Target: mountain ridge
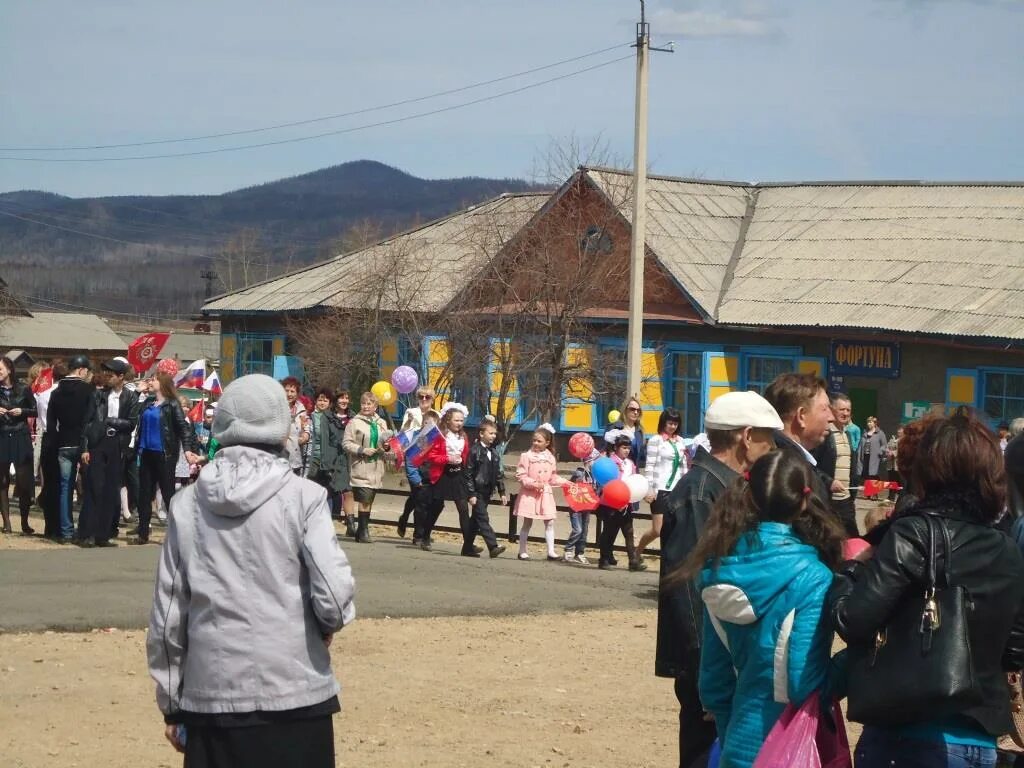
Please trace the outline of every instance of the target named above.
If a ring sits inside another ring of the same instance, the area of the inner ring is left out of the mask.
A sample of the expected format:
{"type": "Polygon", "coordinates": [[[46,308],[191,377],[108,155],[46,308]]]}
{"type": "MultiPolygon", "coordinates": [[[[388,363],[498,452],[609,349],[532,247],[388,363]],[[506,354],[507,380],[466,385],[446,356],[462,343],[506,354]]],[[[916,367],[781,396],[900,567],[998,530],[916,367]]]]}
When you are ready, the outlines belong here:
{"type": "MultiPolygon", "coordinates": [[[[43,307],[47,300],[118,309],[129,306],[182,314],[194,312],[201,304],[205,285],[200,275],[234,249],[248,249],[246,257],[261,265],[261,278],[333,255],[346,245],[375,234],[383,237],[505,193],[542,191],[543,187],[520,179],[492,179],[472,176],[448,179],[423,179],[375,160],[357,160],[214,195],[116,196],[75,198],[38,190],[18,190],[0,194],[0,223],[0,272],[16,295],[35,297],[43,307]]],[[[236,288],[221,281],[214,292],[236,288]]]]}

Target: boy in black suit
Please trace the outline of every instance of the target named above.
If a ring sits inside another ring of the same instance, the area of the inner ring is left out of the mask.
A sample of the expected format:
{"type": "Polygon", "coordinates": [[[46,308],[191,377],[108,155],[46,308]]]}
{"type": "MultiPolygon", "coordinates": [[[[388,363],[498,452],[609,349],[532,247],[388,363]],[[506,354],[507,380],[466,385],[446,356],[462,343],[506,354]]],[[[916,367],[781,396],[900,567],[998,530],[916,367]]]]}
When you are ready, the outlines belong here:
{"type": "Polygon", "coordinates": [[[503,469],[500,455],[493,445],[497,435],[496,423],[485,418],[479,429],[479,439],[470,449],[468,464],[469,503],[472,509],[472,514],[468,531],[464,532],[463,553],[474,552],[474,541],[477,534],[482,537],[492,558],[498,557],[506,548],[498,543],[493,529],[490,523],[487,507],[494,490],[498,490],[503,505],[508,505],[508,500],[503,479],[503,469]]]}

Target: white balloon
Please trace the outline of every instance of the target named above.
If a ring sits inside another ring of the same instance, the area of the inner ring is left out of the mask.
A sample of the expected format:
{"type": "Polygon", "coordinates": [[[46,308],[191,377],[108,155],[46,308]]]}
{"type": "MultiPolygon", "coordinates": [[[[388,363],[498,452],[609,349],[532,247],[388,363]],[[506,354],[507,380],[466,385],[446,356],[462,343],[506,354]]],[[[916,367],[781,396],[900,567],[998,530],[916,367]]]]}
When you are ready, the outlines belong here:
{"type": "Polygon", "coordinates": [[[649,491],[649,484],[646,478],[642,475],[634,474],[623,478],[630,491],[630,499],[631,503],[639,502],[647,496],[649,491]]]}

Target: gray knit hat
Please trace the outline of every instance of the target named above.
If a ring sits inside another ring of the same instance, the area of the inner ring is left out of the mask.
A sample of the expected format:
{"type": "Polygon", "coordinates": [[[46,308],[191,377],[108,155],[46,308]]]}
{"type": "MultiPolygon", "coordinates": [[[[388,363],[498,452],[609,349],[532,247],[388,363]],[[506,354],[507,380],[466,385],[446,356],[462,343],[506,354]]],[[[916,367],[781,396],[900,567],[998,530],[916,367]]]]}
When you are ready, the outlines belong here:
{"type": "Polygon", "coordinates": [[[240,377],[233,381],[225,388],[219,401],[211,431],[213,439],[223,446],[246,444],[259,444],[282,446],[289,435],[291,426],[291,415],[284,391],[280,383],[269,376],[261,374],[253,374],[240,377]]]}

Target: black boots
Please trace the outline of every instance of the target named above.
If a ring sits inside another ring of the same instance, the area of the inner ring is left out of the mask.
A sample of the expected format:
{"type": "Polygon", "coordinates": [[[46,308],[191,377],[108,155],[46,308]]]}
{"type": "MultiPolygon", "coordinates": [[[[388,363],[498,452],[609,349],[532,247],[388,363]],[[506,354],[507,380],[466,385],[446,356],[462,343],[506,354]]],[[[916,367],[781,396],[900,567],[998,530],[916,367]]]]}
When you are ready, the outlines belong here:
{"type": "Polygon", "coordinates": [[[372,543],[368,529],[370,514],[369,512],[360,512],[358,516],[358,526],[355,538],[356,541],[360,543],[372,543]]]}
{"type": "Polygon", "coordinates": [[[356,528],[354,524],[352,515],[344,515],[345,530],[345,536],[355,539],[357,535],[356,528]]]}
{"type": "Polygon", "coordinates": [[[634,542],[627,536],[626,545],[629,568],[630,571],[644,571],[649,567],[644,563],[642,558],[637,550],[634,542]]]}
{"type": "Polygon", "coordinates": [[[23,535],[31,535],[35,533],[34,529],[30,526],[29,521],[29,513],[25,511],[21,513],[21,531],[23,535]]]}

